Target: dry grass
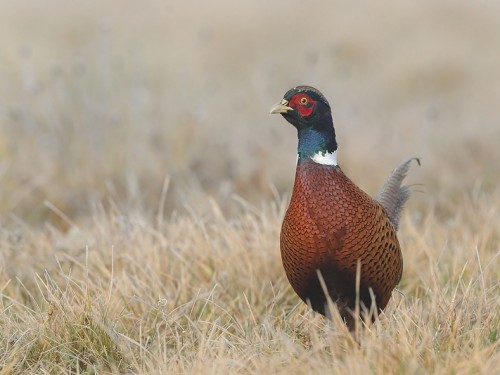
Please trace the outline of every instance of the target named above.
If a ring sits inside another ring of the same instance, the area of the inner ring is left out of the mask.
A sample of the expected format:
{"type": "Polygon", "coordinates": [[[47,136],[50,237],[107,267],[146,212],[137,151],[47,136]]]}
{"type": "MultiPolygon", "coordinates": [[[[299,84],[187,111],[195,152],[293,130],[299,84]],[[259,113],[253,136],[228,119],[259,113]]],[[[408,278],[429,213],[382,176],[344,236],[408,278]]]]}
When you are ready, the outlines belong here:
{"type": "Polygon", "coordinates": [[[500,138],[499,5],[452,1],[400,4],[389,1],[363,4],[363,12],[350,2],[297,1],[284,4],[237,3],[219,0],[209,8],[192,5],[87,1],[70,5],[52,0],[35,5],[4,0],[0,14],[0,54],[5,57],[0,67],[0,309],[0,373],[261,373],[499,374],[500,246],[500,138]],[[424,165],[410,171],[415,193],[402,219],[400,236],[406,264],[401,284],[381,320],[362,332],[359,346],[336,318],[332,323],[310,312],[297,298],[286,281],[279,257],[279,231],[293,177],[296,141],[292,128],[266,111],[292,85],[305,83],[319,87],[334,104],[342,168],[361,186],[373,194],[393,166],[404,157],[420,155],[424,165]]]}
{"type": "Polygon", "coordinates": [[[278,228],[287,201],[278,199],[258,208],[235,200],[239,215],[227,218],[214,200],[208,213],[191,206],[186,214],[170,216],[163,221],[153,217],[126,215],[118,211],[95,210],[91,225],[64,233],[52,227],[37,231],[27,227],[5,235],[2,245],[6,265],[2,271],[2,365],[8,368],[50,372],[124,372],[219,373],[223,372],[264,373],[312,372],[317,373],[495,373],[498,369],[498,309],[500,302],[498,290],[498,205],[491,207],[498,195],[479,192],[465,197],[453,220],[441,220],[435,204],[428,205],[422,218],[404,217],[402,236],[406,265],[400,293],[395,293],[392,303],[378,323],[363,333],[361,347],[357,346],[338,320],[331,323],[309,311],[294,295],[283,275],[278,254],[278,228]]]}

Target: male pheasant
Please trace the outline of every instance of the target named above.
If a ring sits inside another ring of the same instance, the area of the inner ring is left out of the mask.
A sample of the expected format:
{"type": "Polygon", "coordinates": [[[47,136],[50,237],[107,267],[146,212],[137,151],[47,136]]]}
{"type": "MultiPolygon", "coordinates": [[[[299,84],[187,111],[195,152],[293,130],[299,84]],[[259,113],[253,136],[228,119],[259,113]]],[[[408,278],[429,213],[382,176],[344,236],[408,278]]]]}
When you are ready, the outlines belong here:
{"type": "Polygon", "coordinates": [[[312,309],[331,318],[325,291],[336,305],[349,330],[355,330],[356,310],[361,320],[369,312],[372,322],[386,306],[391,296],[392,291],[401,279],[403,263],[400,247],[396,234],[401,210],[410,193],[409,188],[401,185],[412,159],[403,162],[392,172],[375,201],[359,188],[343,173],[336,160],[337,145],[330,105],[324,96],[315,88],[308,86],[298,86],[288,91],[279,103],[272,107],[271,113],[279,113],[298,130],[298,157],[293,194],[281,228],[280,245],[283,265],[290,284],[301,299],[310,305],[312,309]]]}

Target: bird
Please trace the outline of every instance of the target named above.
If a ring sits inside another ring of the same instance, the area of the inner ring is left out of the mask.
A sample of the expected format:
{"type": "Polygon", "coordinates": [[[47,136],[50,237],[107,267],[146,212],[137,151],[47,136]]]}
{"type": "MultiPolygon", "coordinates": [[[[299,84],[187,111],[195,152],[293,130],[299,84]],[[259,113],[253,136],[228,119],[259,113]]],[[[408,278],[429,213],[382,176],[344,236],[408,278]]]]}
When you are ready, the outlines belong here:
{"type": "Polygon", "coordinates": [[[419,158],[411,158],[404,161],[395,168],[374,200],[346,176],[337,162],[337,142],[330,103],[320,91],[310,86],[297,86],[286,92],[283,98],[269,110],[271,114],[281,114],[298,132],[298,154],[294,185],[289,205],[283,220],[280,236],[280,249],[283,266],[287,277],[296,294],[315,311],[331,319],[330,306],[335,306],[348,329],[353,332],[360,322],[366,322],[367,315],[372,323],[389,302],[393,290],[401,279],[403,268],[403,258],[397,235],[401,211],[410,194],[410,186],[401,186],[413,159],[420,162],[419,158]]]}

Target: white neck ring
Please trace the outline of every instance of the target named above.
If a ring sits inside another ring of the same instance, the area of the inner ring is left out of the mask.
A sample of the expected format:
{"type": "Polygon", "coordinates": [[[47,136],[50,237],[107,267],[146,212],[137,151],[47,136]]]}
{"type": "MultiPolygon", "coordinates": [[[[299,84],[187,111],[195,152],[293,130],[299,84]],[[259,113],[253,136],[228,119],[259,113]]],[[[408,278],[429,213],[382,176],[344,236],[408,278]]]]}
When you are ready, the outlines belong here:
{"type": "Polygon", "coordinates": [[[325,152],[321,152],[321,151],[314,154],[310,157],[313,161],[319,164],[324,165],[337,166],[337,158],[336,151],[332,152],[333,153],[325,152]]]}

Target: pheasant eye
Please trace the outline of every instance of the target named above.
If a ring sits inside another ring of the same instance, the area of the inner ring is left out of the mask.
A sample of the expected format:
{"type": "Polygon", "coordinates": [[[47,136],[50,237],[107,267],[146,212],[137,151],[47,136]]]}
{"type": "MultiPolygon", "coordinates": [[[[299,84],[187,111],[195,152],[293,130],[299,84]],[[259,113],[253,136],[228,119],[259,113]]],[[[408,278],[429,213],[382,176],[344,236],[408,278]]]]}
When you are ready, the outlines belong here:
{"type": "Polygon", "coordinates": [[[302,105],[306,105],[308,103],[308,99],[306,97],[302,97],[301,99],[300,97],[299,103],[302,105]]]}

